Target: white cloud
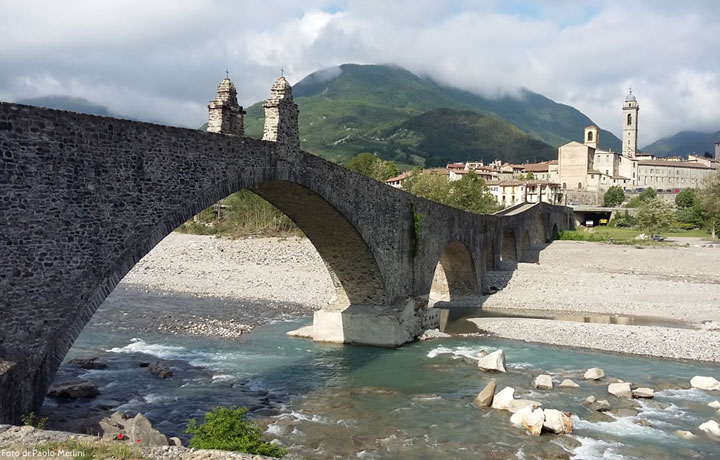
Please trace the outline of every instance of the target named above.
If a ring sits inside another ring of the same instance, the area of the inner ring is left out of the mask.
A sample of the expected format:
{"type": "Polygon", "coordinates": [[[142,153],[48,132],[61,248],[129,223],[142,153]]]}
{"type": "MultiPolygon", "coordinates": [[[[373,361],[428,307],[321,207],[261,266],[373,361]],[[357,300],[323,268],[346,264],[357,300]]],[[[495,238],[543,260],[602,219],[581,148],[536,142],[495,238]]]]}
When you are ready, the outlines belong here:
{"type": "Polygon", "coordinates": [[[244,106],[265,98],[281,67],[293,83],[313,71],[345,63],[396,63],[412,71],[487,95],[514,94],[523,86],[581,110],[601,126],[619,134],[621,105],[628,87],[632,86],[641,106],[640,143],[645,144],[683,129],[720,130],[720,43],[717,39],[720,34],[720,3],[711,0],[682,3],[668,0],[655,2],[611,0],[587,2],[569,1],[539,2],[399,0],[391,2],[375,0],[318,0],[292,4],[279,0],[233,2],[221,0],[201,2],[128,0],[112,2],[77,0],[70,2],[0,0],[2,43],[0,50],[0,96],[13,99],[58,91],[87,98],[134,117],[192,126],[203,123],[207,104],[226,68],[230,71],[244,106]]]}

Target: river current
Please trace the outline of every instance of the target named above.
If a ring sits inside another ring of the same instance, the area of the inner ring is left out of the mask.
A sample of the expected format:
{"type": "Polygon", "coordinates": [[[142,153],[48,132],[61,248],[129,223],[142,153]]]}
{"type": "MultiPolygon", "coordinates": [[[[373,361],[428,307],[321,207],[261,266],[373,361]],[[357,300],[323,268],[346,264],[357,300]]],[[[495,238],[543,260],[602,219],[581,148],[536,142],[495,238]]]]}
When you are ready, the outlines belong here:
{"type": "Polygon", "coordinates": [[[264,325],[237,340],[165,335],[147,328],[141,315],[118,315],[108,307],[102,307],[74,344],[67,358],[98,356],[108,361],[108,369],[84,370],[63,364],[55,381],[83,378],[96,384],[101,395],[92,401],[63,403],[46,398],[42,413],[56,420],[70,419],[79,414],[101,413],[99,408],[145,414],[156,428],[170,436],[188,437],[182,432],[190,417],[198,418],[215,405],[239,405],[249,407],[253,418],[264,426],[266,437],[289,448],[292,457],[312,459],[353,458],[376,459],[523,459],[527,458],[634,459],[720,458],[720,444],[698,431],[698,425],[719,415],[706,404],[720,398],[720,394],[686,388],[692,375],[717,375],[717,367],[704,364],[581,351],[481,337],[462,337],[409,344],[395,350],[368,347],[325,344],[287,337],[285,333],[309,322],[309,318],[264,325]],[[492,377],[497,381],[497,392],[505,386],[516,387],[516,398],[538,400],[543,406],[572,412],[574,427],[572,435],[534,437],[509,422],[510,412],[474,408],[470,402],[492,377]],[[607,394],[607,384],[584,381],[581,374],[589,367],[602,367],[608,376],[657,389],[653,400],[622,401],[607,394]],[[479,350],[493,351],[498,348],[506,350],[507,374],[480,372],[472,359],[479,350]],[[540,373],[551,373],[555,384],[568,377],[580,384],[579,389],[534,390],[532,380],[540,373]],[[605,415],[587,409],[579,403],[590,394],[609,401],[616,411],[605,415]],[[175,374],[170,379],[159,379],[138,363],[163,359],[175,374]],[[671,433],[676,430],[687,430],[699,435],[695,440],[682,440],[671,433]]]}

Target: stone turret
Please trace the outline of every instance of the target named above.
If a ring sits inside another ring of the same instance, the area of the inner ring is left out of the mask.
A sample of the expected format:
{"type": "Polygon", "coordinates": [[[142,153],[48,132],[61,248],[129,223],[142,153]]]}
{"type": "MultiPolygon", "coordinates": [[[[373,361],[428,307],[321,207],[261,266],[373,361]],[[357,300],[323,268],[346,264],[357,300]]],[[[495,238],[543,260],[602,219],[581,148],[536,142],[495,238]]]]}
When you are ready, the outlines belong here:
{"type": "Polygon", "coordinates": [[[280,77],[274,83],[272,87],[270,97],[264,102],[265,118],[263,140],[269,141],[273,141],[284,144],[290,148],[299,148],[298,111],[297,105],[293,102],[292,91],[292,87],[284,77],[280,77]]]}
{"type": "Polygon", "coordinates": [[[244,124],[243,115],[246,113],[237,101],[237,91],[230,79],[226,77],[222,80],[217,89],[215,100],[209,102],[208,108],[209,112],[207,131],[212,132],[240,136],[244,136],[244,124]]]}

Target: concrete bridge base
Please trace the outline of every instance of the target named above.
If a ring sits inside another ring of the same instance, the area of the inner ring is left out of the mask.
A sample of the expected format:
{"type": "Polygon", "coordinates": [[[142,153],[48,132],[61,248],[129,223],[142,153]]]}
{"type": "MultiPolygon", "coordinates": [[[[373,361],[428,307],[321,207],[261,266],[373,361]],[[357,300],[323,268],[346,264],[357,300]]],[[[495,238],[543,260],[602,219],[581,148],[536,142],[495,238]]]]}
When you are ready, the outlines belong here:
{"type": "Polygon", "coordinates": [[[441,310],[433,308],[427,308],[427,301],[419,299],[407,299],[407,301],[396,306],[352,305],[343,308],[327,307],[314,313],[312,325],[287,333],[292,336],[309,338],[319,342],[358,344],[394,348],[413,340],[426,329],[439,328],[440,322],[441,310]]]}

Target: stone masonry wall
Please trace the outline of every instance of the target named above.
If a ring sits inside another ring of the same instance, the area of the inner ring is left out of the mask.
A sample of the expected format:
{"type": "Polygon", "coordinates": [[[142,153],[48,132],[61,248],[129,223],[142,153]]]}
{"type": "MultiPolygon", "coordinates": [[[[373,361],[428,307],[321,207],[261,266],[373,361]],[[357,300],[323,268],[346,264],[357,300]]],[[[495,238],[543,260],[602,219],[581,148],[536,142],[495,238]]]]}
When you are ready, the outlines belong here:
{"type": "Polygon", "coordinates": [[[437,261],[449,243],[459,240],[470,250],[479,287],[488,250],[497,255],[504,223],[515,225],[518,233],[537,225],[536,212],[544,212],[547,221],[556,218],[551,206],[535,206],[532,215],[505,217],[475,215],[419,198],[355,173],[286,144],[5,103],[0,103],[0,276],[0,421],[17,422],[22,414],[38,409],[63,357],[98,306],[136,262],[173,229],[209,205],[242,188],[251,188],[267,198],[299,223],[328,265],[342,293],[351,302],[394,305],[408,298],[428,296],[437,261]],[[420,217],[420,232],[414,231],[414,215],[420,217]]]}

